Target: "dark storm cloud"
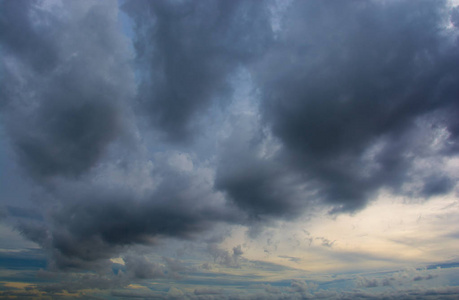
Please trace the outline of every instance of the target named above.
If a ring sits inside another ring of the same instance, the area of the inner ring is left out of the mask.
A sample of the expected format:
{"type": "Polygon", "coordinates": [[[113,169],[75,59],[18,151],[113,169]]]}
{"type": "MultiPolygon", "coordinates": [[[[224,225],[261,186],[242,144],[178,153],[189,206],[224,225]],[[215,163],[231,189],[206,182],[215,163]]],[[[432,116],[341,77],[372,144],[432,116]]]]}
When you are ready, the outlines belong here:
{"type": "MultiPolygon", "coordinates": [[[[55,197],[56,207],[48,209],[46,222],[22,222],[19,228],[23,235],[35,242],[50,252],[50,267],[58,269],[89,269],[93,270],[106,269],[109,265],[109,259],[137,244],[156,245],[160,238],[192,239],[219,222],[232,223],[240,223],[244,217],[236,214],[234,209],[225,206],[218,194],[213,193],[211,183],[207,183],[203,175],[198,173],[184,173],[170,166],[158,164],[157,169],[153,169],[151,176],[161,183],[153,190],[147,190],[141,193],[121,184],[114,188],[110,179],[109,186],[93,183],[63,185],[47,197],[55,197]]],[[[126,263],[127,271],[135,277],[149,276],[157,273],[154,268],[140,269],[141,264],[130,255],[126,263]]],[[[165,259],[167,268],[171,274],[176,274],[178,264],[174,261],[165,259]]],[[[102,176],[111,176],[108,172],[103,171],[102,176]]]]}
{"type": "Polygon", "coordinates": [[[26,208],[11,206],[7,206],[8,213],[10,216],[22,218],[33,219],[42,221],[43,220],[43,216],[38,212],[37,211],[30,208],[26,208]]]}
{"type": "MultiPolygon", "coordinates": [[[[297,1],[292,3],[284,18],[276,45],[269,49],[262,61],[253,70],[261,91],[261,110],[265,124],[269,126],[284,146],[282,157],[292,169],[307,176],[320,190],[315,198],[334,206],[334,211],[352,211],[364,207],[369,199],[382,187],[387,187],[398,193],[405,193],[406,185],[416,179],[424,187],[419,191],[409,191],[413,194],[429,196],[450,191],[449,180],[430,174],[428,170],[412,175],[416,160],[446,153],[457,154],[457,115],[459,111],[459,55],[456,38],[452,32],[458,29],[446,29],[450,18],[445,1],[399,1],[389,2],[367,1],[297,1]],[[448,134],[440,151],[429,150],[434,137],[438,137],[437,128],[444,128],[448,134]]],[[[268,197],[239,197],[242,206],[256,206],[261,212],[268,205],[277,215],[289,206],[289,199],[284,198],[273,201],[268,197]]],[[[254,188],[219,183],[232,195],[245,194],[259,195],[257,181],[270,182],[265,177],[274,177],[261,171],[259,176],[246,182],[254,188]]]]}
{"type": "MultiPolygon", "coordinates": [[[[138,243],[151,243],[153,238],[160,235],[188,238],[192,233],[202,231],[208,222],[217,218],[226,219],[218,213],[212,214],[213,206],[206,206],[196,199],[193,204],[201,204],[205,209],[190,208],[183,196],[178,196],[176,191],[182,192],[189,182],[180,180],[180,175],[162,168],[162,172],[175,176],[165,180],[154,195],[149,194],[144,198],[136,196],[132,191],[116,192],[112,182],[102,186],[93,184],[98,178],[91,177],[90,172],[100,164],[108,145],[128,129],[124,117],[133,94],[133,78],[127,62],[128,57],[127,42],[117,26],[117,1],[78,1],[55,7],[44,7],[41,1],[2,1],[1,21],[9,24],[2,28],[2,85],[8,87],[1,94],[2,111],[8,136],[18,159],[28,175],[40,184],[53,182],[53,189],[34,196],[42,205],[40,214],[44,217],[27,220],[14,209],[9,210],[11,217],[22,217],[18,222],[18,229],[26,237],[49,251],[51,267],[66,269],[78,268],[97,269],[106,267],[108,258],[118,253],[123,246],[138,243]],[[40,51],[55,53],[55,59],[47,59],[40,51]],[[20,36],[23,31],[27,38],[20,36]]],[[[109,170],[99,176],[106,178],[111,175],[109,170]]]]}
{"type": "MultiPolygon", "coordinates": [[[[108,102],[91,102],[95,99],[99,101],[104,98],[103,94],[94,93],[84,104],[86,99],[79,97],[68,107],[61,107],[57,104],[49,107],[47,111],[38,111],[36,116],[37,120],[28,126],[34,129],[16,134],[16,144],[20,158],[25,166],[38,179],[56,175],[80,175],[96,163],[105,147],[117,134],[119,129],[116,109],[108,102]]],[[[65,95],[59,95],[59,100],[63,99],[70,100],[76,91],[66,91],[65,95]]]]}
{"type": "MultiPolygon", "coordinates": [[[[0,1],[0,38],[3,50],[18,56],[32,66],[36,70],[41,71],[45,71],[55,66],[58,60],[58,53],[56,50],[56,42],[53,38],[54,28],[48,28],[45,26],[34,26],[33,22],[30,17],[30,14],[35,11],[34,8],[38,1],[19,0],[17,1],[0,1]]],[[[55,21],[52,15],[44,13],[41,17],[48,21],[55,21]]]]}
{"type": "Polygon", "coordinates": [[[229,76],[239,66],[257,57],[264,49],[270,38],[270,27],[267,7],[261,1],[131,1],[126,3],[125,8],[136,24],[135,29],[136,34],[135,43],[138,61],[141,66],[142,77],[139,94],[142,109],[146,108],[150,119],[165,134],[167,139],[177,141],[188,140],[195,129],[201,113],[206,113],[215,97],[226,103],[230,91],[229,76]]]}
{"type": "Polygon", "coordinates": [[[263,141],[267,138],[260,127],[252,120],[245,117],[241,117],[230,120],[234,124],[229,135],[221,144],[221,148],[215,183],[215,188],[225,192],[226,196],[234,203],[249,214],[251,220],[258,221],[263,220],[265,216],[283,217],[287,218],[298,215],[302,212],[304,196],[314,192],[314,188],[306,184],[303,176],[294,171],[274,157],[264,157],[260,155],[264,146],[263,141]]]}
{"type": "MultiPolygon", "coordinates": [[[[19,220],[19,229],[23,235],[49,251],[51,267],[66,269],[84,268],[93,270],[108,267],[109,260],[136,244],[154,244],[160,238],[191,239],[220,222],[250,225],[255,233],[257,222],[273,218],[291,219],[318,206],[332,206],[334,213],[362,209],[380,188],[390,188],[394,193],[425,197],[447,193],[455,187],[455,180],[440,170],[423,166],[457,154],[459,147],[459,55],[456,29],[458,16],[457,8],[450,14],[444,1],[293,1],[288,7],[278,29],[271,30],[273,16],[281,13],[274,3],[258,1],[127,1],[124,7],[134,23],[134,54],[117,24],[118,3],[114,1],[67,1],[53,8],[43,6],[41,1],[0,1],[1,82],[0,107],[5,129],[16,158],[36,186],[53,188],[39,190],[32,199],[42,204],[39,213],[9,207],[8,213],[19,220]],[[216,102],[232,116],[232,87],[244,89],[250,83],[254,93],[246,97],[260,109],[209,127],[214,133],[207,144],[216,144],[217,153],[212,153],[202,161],[190,158],[204,156],[193,143],[183,146],[191,155],[176,154],[173,143],[149,145],[150,127],[144,127],[140,116],[150,118],[154,130],[159,130],[168,141],[183,142],[195,138],[216,102]],[[251,83],[244,82],[238,87],[231,81],[240,68],[250,74],[251,83]],[[136,56],[137,70],[128,64],[131,54],[136,56]]],[[[127,257],[126,266],[133,278],[162,277],[162,266],[127,257]]],[[[208,249],[215,261],[227,266],[237,267],[243,259],[241,247],[230,253],[213,245],[208,249]]],[[[322,238],[322,246],[331,247],[334,243],[322,238]]],[[[166,266],[173,271],[174,263],[166,260],[166,266]]]]}
{"type": "Polygon", "coordinates": [[[283,172],[282,168],[277,169],[278,166],[274,165],[269,162],[261,162],[254,158],[251,160],[237,159],[236,156],[219,166],[220,170],[216,182],[216,188],[225,191],[227,195],[236,205],[249,213],[255,220],[264,215],[283,216],[290,216],[300,212],[298,210],[302,194],[298,192],[296,187],[299,182],[300,178],[289,177],[283,172]],[[281,202],[285,205],[280,209],[281,202]]]}
{"type": "Polygon", "coordinates": [[[116,16],[110,13],[108,2],[103,2],[90,6],[88,2],[74,3],[71,9],[80,11],[81,15],[58,16],[45,9],[40,1],[2,1],[1,19],[6,25],[2,27],[1,41],[2,49],[2,84],[1,101],[8,131],[17,155],[32,177],[40,181],[56,175],[79,176],[93,166],[101,156],[109,142],[122,132],[120,105],[121,98],[128,96],[130,87],[125,63],[121,59],[122,39],[120,34],[110,29],[116,24],[116,16]]]}
{"type": "Polygon", "coordinates": [[[454,186],[454,182],[451,178],[443,176],[438,175],[436,176],[432,176],[428,178],[426,178],[426,181],[421,191],[422,195],[427,196],[427,197],[432,196],[444,194],[450,191],[451,191],[454,186]]]}

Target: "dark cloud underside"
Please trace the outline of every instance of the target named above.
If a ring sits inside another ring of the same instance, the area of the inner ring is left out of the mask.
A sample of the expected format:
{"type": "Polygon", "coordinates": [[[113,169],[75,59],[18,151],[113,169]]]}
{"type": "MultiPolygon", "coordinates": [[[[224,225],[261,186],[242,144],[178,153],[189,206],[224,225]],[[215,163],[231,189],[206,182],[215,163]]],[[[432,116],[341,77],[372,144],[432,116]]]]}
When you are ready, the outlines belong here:
{"type": "MultiPolygon", "coordinates": [[[[362,208],[376,191],[386,186],[402,193],[403,184],[409,183],[414,160],[439,153],[429,153],[428,131],[425,137],[420,137],[423,131],[438,127],[445,128],[449,135],[442,150],[443,154],[453,155],[457,154],[457,121],[459,89],[459,58],[456,39],[447,34],[449,18],[446,8],[446,2],[430,1],[363,2],[359,1],[334,2],[320,1],[299,1],[293,3],[287,13],[278,39],[266,53],[262,63],[256,64],[255,73],[260,85],[262,101],[261,110],[265,124],[269,126],[284,146],[283,157],[293,169],[301,172],[316,182],[321,192],[316,196],[340,210],[350,211],[362,208]]],[[[422,194],[428,196],[449,191],[451,186],[440,174],[424,175],[422,194]]],[[[274,210],[278,212],[283,210],[288,199],[279,196],[274,210]]],[[[262,210],[266,205],[256,197],[247,197],[245,202],[257,205],[262,210]]],[[[241,193],[246,188],[228,184],[226,189],[232,194],[241,193]]],[[[272,208],[272,200],[266,196],[266,201],[272,208]]],[[[260,179],[269,175],[264,172],[260,179]]]]}
{"type": "MultiPolygon", "coordinates": [[[[265,220],[294,218],[317,207],[330,209],[334,212],[353,212],[363,208],[384,187],[395,194],[426,198],[450,192],[456,185],[455,179],[441,168],[443,162],[456,155],[459,149],[459,91],[458,8],[451,9],[447,1],[296,1],[284,6],[275,1],[126,1],[123,8],[132,21],[132,36],[125,36],[118,21],[118,1],[65,1],[57,7],[48,2],[0,0],[0,47],[1,58],[0,107],[2,126],[28,188],[37,190],[32,199],[41,208],[35,212],[6,203],[8,216],[15,219],[22,234],[47,250],[54,267],[95,269],[105,266],[106,261],[136,244],[154,244],[160,238],[192,239],[221,222],[254,226],[265,220]],[[217,145],[202,153],[205,138],[205,145],[217,145]],[[237,77],[246,73],[247,81],[237,77]],[[250,110],[242,104],[250,101],[250,110]]],[[[165,277],[163,267],[153,264],[141,269],[142,260],[126,257],[134,278],[165,277]]],[[[236,247],[233,254],[215,254],[224,264],[237,266],[242,250],[236,247]]]]}
{"type": "Polygon", "coordinates": [[[4,78],[3,82],[2,102],[6,110],[6,124],[20,160],[33,177],[38,180],[43,180],[56,175],[79,176],[92,167],[99,159],[108,143],[122,132],[120,98],[129,94],[129,83],[124,73],[126,64],[122,62],[119,50],[121,43],[117,34],[105,28],[110,28],[110,16],[104,8],[107,4],[102,2],[89,8],[86,14],[79,20],[60,18],[40,8],[38,1],[2,1],[2,20],[9,26],[3,27],[2,42],[6,56],[3,62],[4,78]],[[120,60],[115,64],[112,60],[120,60]]]}

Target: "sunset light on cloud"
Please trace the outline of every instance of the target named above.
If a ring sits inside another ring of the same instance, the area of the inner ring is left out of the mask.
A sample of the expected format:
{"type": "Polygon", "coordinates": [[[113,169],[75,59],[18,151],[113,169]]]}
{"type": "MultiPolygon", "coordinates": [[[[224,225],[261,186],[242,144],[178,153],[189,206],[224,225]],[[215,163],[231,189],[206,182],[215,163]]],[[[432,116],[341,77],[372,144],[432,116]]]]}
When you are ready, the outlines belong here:
{"type": "Polygon", "coordinates": [[[0,0],[0,299],[416,299],[457,299],[459,295],[459,48],[459,5],[458,1],[422,0],[315,1],[311,0],[221,1],[71,0],[0,0]]]}

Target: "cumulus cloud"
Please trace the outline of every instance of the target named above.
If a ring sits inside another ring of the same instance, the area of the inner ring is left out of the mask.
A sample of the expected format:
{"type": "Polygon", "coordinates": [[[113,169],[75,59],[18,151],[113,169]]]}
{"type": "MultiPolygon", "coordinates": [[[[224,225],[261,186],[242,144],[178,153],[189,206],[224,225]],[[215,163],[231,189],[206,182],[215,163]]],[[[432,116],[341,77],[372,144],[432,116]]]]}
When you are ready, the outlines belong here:
{"type": "Polygon", "coordinates": [[[342,3],[326,3],[310,1],[295,1],[287,8],[275,40],[260,59],[249,66],[254,84],[259,90],[259,109],[261,125],[243,124],[249,130],[242,130],[236,125],[234,134],[230,135],[218,168],[216,186],[240,207],[258,216],[289,216],[318,202],[330,205],[333,212],[355,211],[364,207],[381,189],[386,188],[397,194],[428,198],[450,192],[456,181],[441,172],[442,158],[451,157],[457,154],[456,119],[458,89],[455,83],[458,74],[457,29],[448,27],[449,16],[446,3],[427,1],[413,3],[409,1],[361,3],[357,1],[342,3]],[[278,143],[277,151],[267,159],[258,155],[267,138],[265,128],[278,143]]]}
{"type": "MultiPolygon", "coordinates": [[[[246,225],[256,232],[260,223],[281,219],[291,220],[318,207],[327,207],[332,213],[353,212],[363,208],[384,188],[395,194],[426,198],[447,193],[455,189],[456,179],[442,169],[447,160],[457,155],[459,147],[459,93],[458,10],[444,1],[293,1],[281,7],[274,1],[127,1],[122,7],[132,21],[132,31],[126,36],[118,22],[120,13],[117,1],[102,1],[0,1],[0,27],[1,59],[0,108],[2,124],[21,174],[25,176],[24,188],[37,188],[32,200],[41,205],[37,212],[7,204],[6,214],[17,219],[19,232],[49,251],[51,266],[62,269],[98,269],[107,267],[108,260],[136,244],[157,245],[160,239],[191,240],[220,223],[246,225]]],[[[125,261],[136,278],[153,278],[165,273],[162,266],[178,273],[183,266],[177,261],[165,259],[165,265],[152,265],[130,257],[125,261]]],[[[240,246],[229,252],[212,243],[208,251],[218,264],[237,268],[244,254],[240,246]]],[[[334,241],[316,237],[325,247],[332,248],[334,241]]]]}
{"type": "Polygon", "coordinates": [[[165,272],[165,268],[159,264],[148,261],[146,258],[139,255],[130,255],[123,258],[129,276],[140,279],[151,279],[164,277],[166,276],[165,272]]]}
{"type": "Polygon", "coordinates": [[[219,264],[219,265],[231,268],[239,268],[242,260],[244,260],[242,257],[243,252],[240,244],[239,246],[233,247],[231,254],[229,251],[222,249],[216,244],[209,244],[207,249],[212,258],[213,258],[214,262],[219,264]]]}
{"type": "MultiPolygon", "coordinates": [[[[374,192],[385,186],[401,192],[403,184],[410,180],[410,169],[418,158],[431,155],[455,152],[457,123],[451,112],[457,110],[457,86],[453,78],[457,78],[457,42],[444,31],[449,17],[445,12],[445,6],[438,2],[426,1],[415,3],[409,1],[360,3],[356,1],[337,3],[300,1],[293,4],[285,18],[285,24],[277,45],[266,56],[257,73],[262,89],[264,103],[262,108],[263,118],[272,128],[273,132],[284,143],[286,159],[296,168],[318,181],[321,187],[318,197],[335,206],[336,211],[350,211],[363,207],[374,192]],[[438,127],[444,128],[449,134],[438,153],[429,153],[429,134],[435,135],[438,127]],[[419,125],[421,121],[428,122],[426,129],[419,125]],[[419,130],[428,132],[420,136],[419,130]]],[[[435,174],[435,179],[427,175],[419,179],[424,186],[423,193],[428,196],[449,190],[447,183],[435,174]]]]}
{"type": "MultiPolygon", "coordinates": [[[[41,212],[35,220],[21,220],[18,226],[23,235],[50,251],[52,259],[51,265],[60,268],[89,268],[119,252],[123,246],[139,243],[151,244],[157,236],[173,236],[186,239],[207,228],[209,223],[233,219],[224,208],[224,200],[212,191],[211,175],[205,168],[193,167],[191,160],[174,152],[156,153],[153,158],[142,155],[141,145],[137,143],[136,131],[130,108],[134,93],[134,81],[133,72],[128,62],[130,55],[126,38],[117,26],[118,5],[116,1],[83,1],[57,4],[50,7],[41,1],[2,1],[2,20],[8,23],[2,35],[3,54],[2,67],[5,73],[1,84],[8,88],[2,90],[2,110],[7,131],[17,159],[31,179],[45,188],[35,196],[42,205],[41,212]],[[47,48],[54,50],[56,58],[42,66],[46,61],[39,51],[50,52],[47,48]],[[22,29],[32,37],[27,39],[15,34],[22,29]],[[159,160],[154,168],[151,159],[159,160]]],[[[26,210],[9,207],[8,211],[14,217],[23,217],[26,210]]]]}
{"type": "Polygon", "coordinates": [[[7,128],[18,158],[26,170],[37,180],[42,181],[58,175],[69,176],[79,176],[95,165],[104,152],[109,143],[122,133],[123,106],[122,101],[128,100],[133,90],[132,73],[128,67],[125,57],[127,48],[124,36],[116,30],[117,8],[109,1],[95,3],[86,1],[70,4],[66,7],[55,8],[58,13],[53,13],[37,1],[2,1],[2,18],[8,25],[3,28],[2,41],[3,49],[2,69],[5,74],[2,80],[2,95],[1,100],[7,128]]]}
{"type": "MultiPolygon", "coordinates": [[[[181,239],[191,239],[199,233],[204,231],[212,224],[219,222],[235,222],[240,218],[235,216],[231,209],[225,209],[218,196],[211,193],[202,182],[202,178],[191,178],[188,173],[181,177],[172,171],[175,177],[165,176],[161,178],[162,182],[153,192],[140,195],[133,194],[130,189],[122,189],[118,188],[111,191],[105,186],[96,185],[91,187],[85,182],[84,188],[79,189],[71,186],[58,192],[53,196],[61,201],[62,205],[50,211],[46,221],[37,223],[25,222],[20,225],[22,233],[42,246],[53,251],[56,265],[61,268],[87,267],[86,263],[109,258],[121,251],[123,246],[138,244],[155,245],[158,238],[165,237],[173,237],[181,239]]],[[[160,168],[159,172],[167,172],[160,168]]]]}

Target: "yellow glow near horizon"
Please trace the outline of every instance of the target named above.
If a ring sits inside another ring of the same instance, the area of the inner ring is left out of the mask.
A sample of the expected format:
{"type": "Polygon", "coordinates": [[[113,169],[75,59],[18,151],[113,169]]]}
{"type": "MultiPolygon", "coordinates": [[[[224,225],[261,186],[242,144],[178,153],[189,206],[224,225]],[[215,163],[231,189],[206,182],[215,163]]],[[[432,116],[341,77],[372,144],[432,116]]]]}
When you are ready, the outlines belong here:
{"type": "Polygon", "coordinates": [[[452,192],[449,196],[437,197],[425,202],[409,202],[404,198],[383,194],[365,209],[352,215],[329,216],[325,212],[309,221],[286,222],[276,228],[267,229],[255,239],[251,239],[246,235],[245,228],[239,227],[233,231],[233,235],[221,245],[230,251],[235,245],[242,244],[245,258],[269,262],[307,271],[318,272],[339,271],[375,268],[383,269],[404,266],[415,266],[453,259],[459,247],[459,241],[452,237],[459,222],[459,202],[452,192]]]}

